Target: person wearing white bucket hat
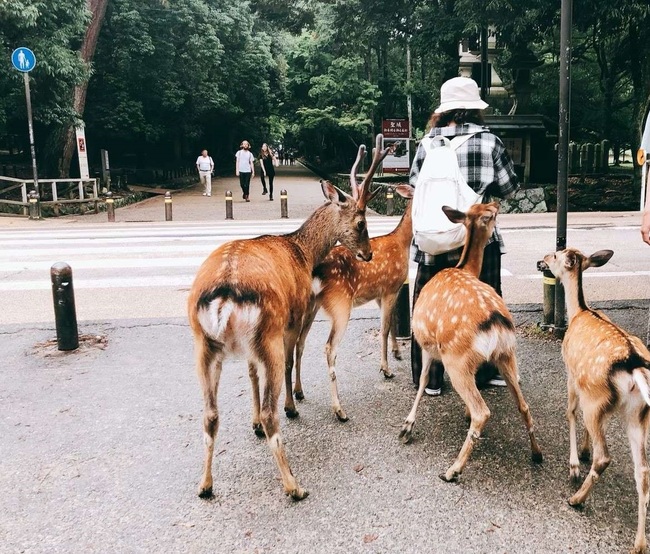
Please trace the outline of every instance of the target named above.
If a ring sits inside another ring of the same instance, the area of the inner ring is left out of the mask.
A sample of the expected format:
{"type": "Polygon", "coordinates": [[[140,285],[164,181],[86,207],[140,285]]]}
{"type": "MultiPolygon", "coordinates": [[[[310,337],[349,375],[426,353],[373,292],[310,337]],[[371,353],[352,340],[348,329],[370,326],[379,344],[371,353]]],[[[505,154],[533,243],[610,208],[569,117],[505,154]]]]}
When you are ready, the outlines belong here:
{"type": "MultiPolygon", "coordinates": [[[[440,91],[440,104],[431,116],[429,137],[443,136],[451,140],[455,137],[470,136],[455,149],[460,170],[468,185],[487,202],[492,198],[506,198],[512,196],[520,185],[512,161],[500,139],[485,126],[482,111],[489,106],[480,96],[479,88],[474,80],[466,77],[455,77],[442,84],[440,91]]],[[[421,251],[413,241],[411,249],[412,258],[418,265],[413,294],[413,306],[422,288],[434,275],[443,269],[456,266],[460,259],[462,248],[435,255],[421,251]]],[[[490,285],[501,295],[501,255],[505,250],[503,240],[497,227],[486,245],[480,280],[490,285]]],[[[434,362],[429,372],[429,383],[424,392],[431,396],[439,396],[442,389],[444,368],[440,362],[434,362]]],[[[477,385],[505,386],[495,367],[484,363],[477,375],[477,385]]],[[[414,383],[418,387],[422,366],[421,349],[412,335],[411,342],[411,364],[414,383]]],[[[409,182],[415,188],[426,154],[424,146],[420,143],[411,168],[409,182]]]]}

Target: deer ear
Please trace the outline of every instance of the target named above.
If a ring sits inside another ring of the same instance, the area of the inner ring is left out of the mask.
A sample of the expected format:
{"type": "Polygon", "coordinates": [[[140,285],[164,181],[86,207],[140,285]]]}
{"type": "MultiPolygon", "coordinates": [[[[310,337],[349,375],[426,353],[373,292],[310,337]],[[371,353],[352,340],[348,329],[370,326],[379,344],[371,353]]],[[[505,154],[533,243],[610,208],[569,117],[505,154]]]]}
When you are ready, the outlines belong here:
{"type": "Polygon", "coordinates": [[[601,250],[594,253],[583,261],[583,270],[592,267],[599,267],[604,265],[610,260],[614,253],[612,250],[601,250]]]}
{"type": "Polygon", "coordinates": [[[564,264],[567,269],[571,269],[576,265],[577,261],[577,256],[575,252],[569,250],[566,254],[564,264]]]}
{"type": "Polygon", "coordinates": [[[414,193],[414,188],[412,187],[408,184],[400,184],[395,187],[395,191],[401,196],[405,198],[412,198],[414,193]]]}
{"type": "Polygon", "coordinates": [[[454,223],[464,223],[466,218],[466,214],[458,210],[452,208],[448,206],[443,206],[442,209],[445,214],[450,221],[454,223]]]}
{"type": "Polygon", "coordinates": [[[324,195],[329,201],[337,203],[341,203],[345,202],[348,198],[345,194],[337,188],[330,182],[325,180],[320,180],[321,186],[324,195]]]}

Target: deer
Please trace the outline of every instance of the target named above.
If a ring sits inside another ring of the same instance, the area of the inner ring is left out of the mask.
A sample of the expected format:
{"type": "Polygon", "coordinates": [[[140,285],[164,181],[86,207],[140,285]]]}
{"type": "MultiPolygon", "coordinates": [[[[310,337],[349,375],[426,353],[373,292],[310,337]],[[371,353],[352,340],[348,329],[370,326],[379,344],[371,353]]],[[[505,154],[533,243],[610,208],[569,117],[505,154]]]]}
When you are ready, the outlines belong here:
{"type": "Polygon", "coordinates": [[[465,403],[470,419],[470,425],[465,441],[454,463],[439,477],[444,481],[453,482],[458,480],[490,416],[490,412],[475,383],[475,376],[480,365],[488,361],[498,368],[516,402],[529,436],[533,463],[542,463],[543,456],[534,434],[532,415],[520,389],[516,353],[515,325],[506,304],[493,288],[478,279],[483,261],[483,251],[495,227],[498,210],[498,203],[473,204],[466,213],[446,206],[441,207],[450,221],[463,224],[467,231],[464,247],[457,267],[441,270],[423,287],[413,310],[412,327],[415,338],[422,348],[422,372],[414,404],[401,429],[399,437],[405,444],[411,441],[418,406],[428,381],[428,373],[431,360],[443,361],[453,387],[465,403]]]}
{"type": "MultiPolygon", "coordinates": [[[[291,391],[291,376],[294,349],[310,299],[313,269],[322,261],[337,241],[350,249],[358,260],[370,261],[372,256],[366,221],[366,206],[372,196],[370,185],[374,173],[391,148],[381,149],[382,135],[377,135],[377,146],[370,167],[361,184],[357,184],[356,176],[350,177],[353,184],[351,196],[337,189],[328,181],[321,181],[322,191],[327,201],[313,212],[295,232],[277,236],[266,235],[226,243],[212,252],[199,268],[190,290],[188,301],[188,317],[194,340],[197,373],[203,396],[203,416],[204,456],[203,472],[198,491],[200,498],[213,497],[212,460],[219,424],[217,396],[223,363],[226,357],[233,354],[243,355],[247,361],[252,390],[252,421],[255,434],[266,439],[279,470],[285,493],[297,501],[308,497],[308,491],[299,485],[290,468],[283,442],[277,414],[277,406],[285,375],[286,388],[285,411],[288,417],[298,417],[291,391]],[[264,382],[260,398],[260,376],[264,382]]],[[[365,154],[365,146],[360,145],[353,171],[365,154]]]]}
{"type": "Polygon", "coordinates": [[[601,312],[590,308],[585,300],[582,284],[583,272],[591,267],[599,267],[607,263],[615,253],[610,250],[601,250],[587,256],[572,247],[544,256],[541,269],[549,269],[564,286],[569,324],[562,343],[562,356],[566,367],[568,395],[567,416],[570,442],[569,475],[571,481],[578,484],[580,480],[580,460],[589,461],[591,444],[593,453],[590,471],[579,488],[568,500],[569,506],[578,507],[583,505],[593,487],[610,463],[605,433],[610,417],[617,412],[622,415],[626,427],[633,460],[638,498],[638,522],[634,546],[634,553],[645,553],[647,545],[645,529],[650,489],[650,479],[646,448],[650,418],[650,352],[640,339],[626,332],[601,312]],[[579,405],[582,412],[585,430],[579,456],[576,435],[576,412],[579,405]]]}
{"type": "MultiPolygon", "coordinates": [[[[398,225],[391,233],[369,239],[374,258],[369,262],[357,261],[349,250],[341,246],[335,247],[313,271],[313,295],[296,346],[295,364],[296,374],[294,393],[296,400],[304,400],[301,378],[301,362],[306,339],[318,311],[322,307],[331,322],[331,330],[325,348],[330,384],[332,408],[339,421],[344,422],[349,419],[340,404],[335,367],[338,346],[346,331],[352,309],[374,300],[378,303],[381,310],[381,372],[387,380],[394,376],[388,366],[388,337],[390,332],[392,340],[391,346],[394,357],[401,360],[399,345],[395,337],[393,314],[399,291],[408,276],[408,254],[412,236],[411,201],[409,201],[398,225]]],[[[412,198],[413,188],[407,184],[401,184],[395,187],[396,192],[405,198],[412,198]]]]}

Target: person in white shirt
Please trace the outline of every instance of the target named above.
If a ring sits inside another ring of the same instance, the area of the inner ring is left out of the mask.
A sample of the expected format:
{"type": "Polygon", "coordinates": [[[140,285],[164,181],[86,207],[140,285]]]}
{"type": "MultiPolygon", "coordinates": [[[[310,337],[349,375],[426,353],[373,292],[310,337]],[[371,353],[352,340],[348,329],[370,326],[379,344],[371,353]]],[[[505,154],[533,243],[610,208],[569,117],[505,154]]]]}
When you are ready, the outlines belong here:
{"type": "Polygon", "coordinates": [[[204,185],[204,189],[203,196],[211,197],[211,178],[214,167],[214,163],[212,159],[208,154],[208,151],[204,149],[201,154],[197,159],[196,164],[199,174],[201,183],[204,185]]]}
{"type": "Polygon", "coordinates": [[[243,199],[247,202],[249,202],[249,190],[251,178],[254,177],[254,156],[250,151],[250,144],[247,140],[243,140],[240,146],[240,150],[236,154],[236,174],[239,178],[243,194],[243,199]]]}

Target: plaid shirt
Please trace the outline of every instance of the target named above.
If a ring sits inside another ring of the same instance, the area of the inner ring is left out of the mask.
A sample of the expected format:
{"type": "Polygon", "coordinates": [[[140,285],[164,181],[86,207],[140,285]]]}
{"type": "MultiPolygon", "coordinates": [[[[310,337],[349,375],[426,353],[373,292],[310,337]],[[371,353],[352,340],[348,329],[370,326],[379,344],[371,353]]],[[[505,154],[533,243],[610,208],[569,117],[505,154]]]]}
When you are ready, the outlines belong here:
{"type": "MultiPolygon", "coordinates": [[[[484,196],[484,202],[489,202],[491,197],[504,198],[512,196],[519,189],[519,184],[512,161],[500,139],[489,131],[487,127],[469,123],[458,126],[433,128],[428,136],[432,137],[441,135],[451,139],[460,135],[479,133],[462,144],[456,151],[460,170],[470,187],[478,193],[484,196]]],[[[449,262],[459,261],[462,248],[434,256],[419,250],[415,243],[411,244],[411,257],[415,262],[433,266],[436,258],[444,257],[449,262]]],[[[421,142],[411,168],[409,182],[415,188],[426,153],[421,142]]],[[[498,240],[502,254],[505,252],[504,240],[496,226],[492,237],[488,240],[488,244],[498,240]]]]}

